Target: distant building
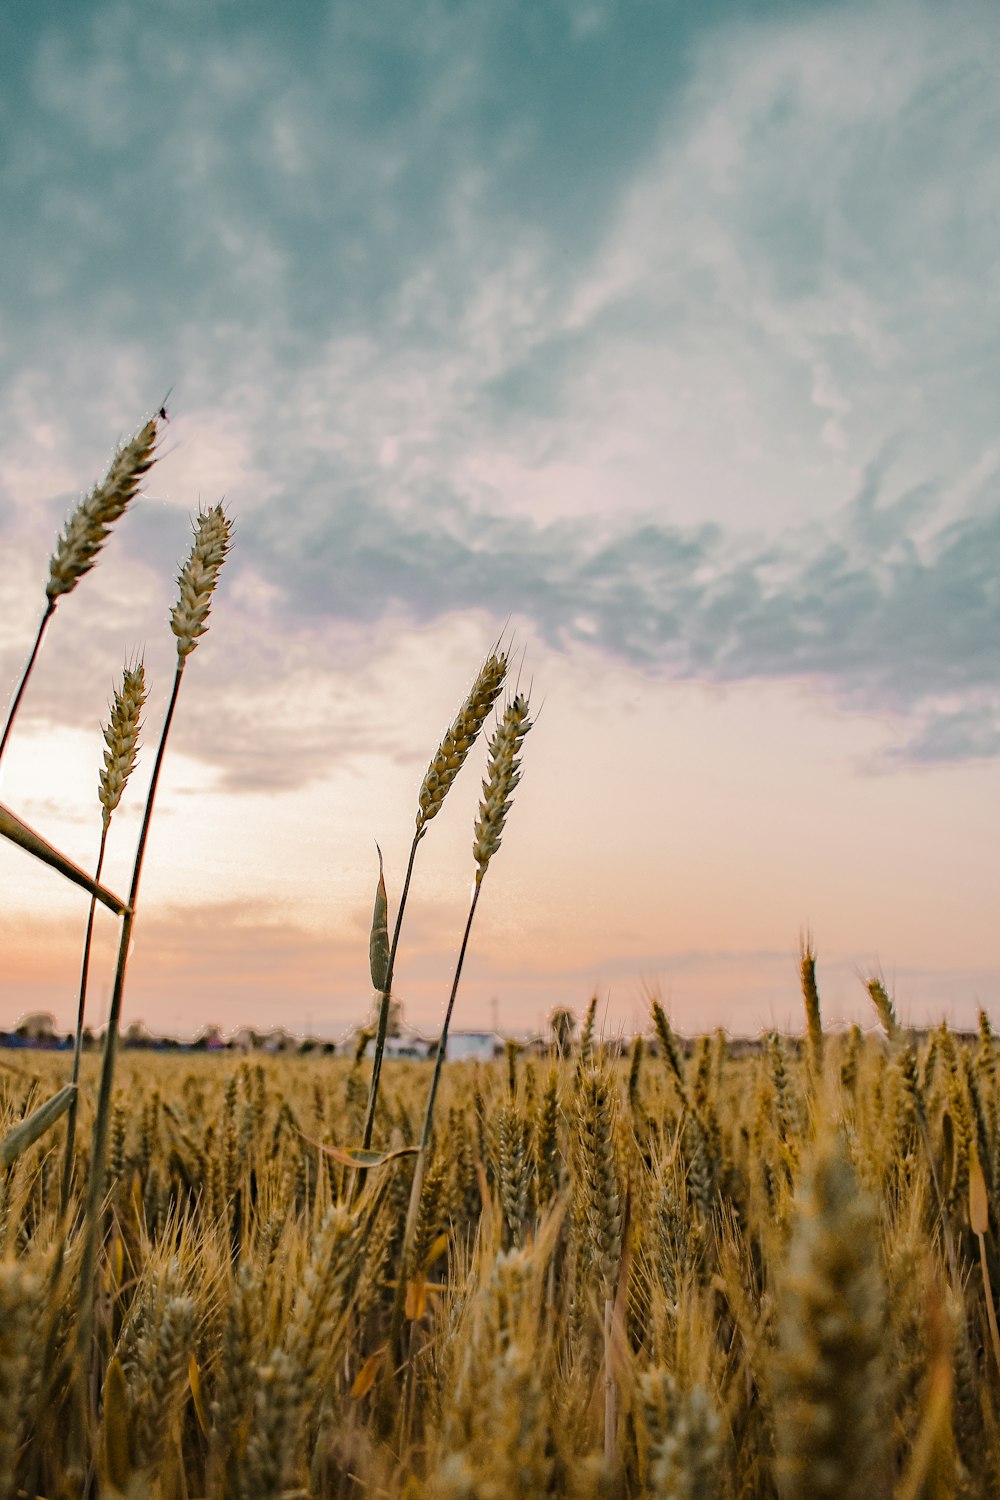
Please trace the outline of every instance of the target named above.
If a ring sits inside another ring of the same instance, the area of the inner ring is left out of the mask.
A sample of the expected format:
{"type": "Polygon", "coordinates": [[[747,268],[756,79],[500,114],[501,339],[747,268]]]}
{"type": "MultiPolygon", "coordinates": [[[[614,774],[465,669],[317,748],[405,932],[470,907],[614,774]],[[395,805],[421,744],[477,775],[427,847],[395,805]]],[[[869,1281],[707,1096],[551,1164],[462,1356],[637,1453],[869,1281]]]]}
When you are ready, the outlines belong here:
{"type": "Polygon", "coordinates": [[[503,1038],[494,1032],[468,1032],[450,1032],[447,1039],[445,1058],[449,1061],[490,1061],[504,1052],[505,1044],[503,1038]]]}
{"type": "MultiPolygon", "coordinates": [[[[384,1047],[384,1058],[389,1059],[423,1059],[428,1056],[432,1044],[424,1037],[409,1026],[398,1024],[395,1031],[387,1032],[384,1047]]],[[[370,1035],[363,1055],[369,1059],[374,1057],[375,1047],[375,1038],[370,1033],[370,1029],[366,1028],[370,1035]]],[[[345,1054],[353,1056],[359,1037],[357,1032],[342,1049],[345,1054]]]]}
{"type": "Polygon", "coordinates": [[[384,1055],[388,1058],[407,1058],[426,1059],[431,1048],[428,1040],[409,1028],[404,1028],[401,1032],[394,1036],[387,1036],[385,1044],[384,1055]]]}

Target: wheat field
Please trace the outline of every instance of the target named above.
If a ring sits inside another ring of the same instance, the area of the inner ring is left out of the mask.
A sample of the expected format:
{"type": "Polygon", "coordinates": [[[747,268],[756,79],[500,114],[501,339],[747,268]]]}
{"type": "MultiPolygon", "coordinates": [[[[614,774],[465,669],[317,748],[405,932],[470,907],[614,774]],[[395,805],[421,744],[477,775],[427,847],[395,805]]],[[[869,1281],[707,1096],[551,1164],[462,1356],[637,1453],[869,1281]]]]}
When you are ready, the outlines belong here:
{"type": "MultiPolygon", "coordinates": [[[[657,1001],[628,1058],[595,1035],[593,1001],[574,1046],[565,1027],[550,1057],[508,1049],[494,1065],[444,1064],[445,1044],[479,900],[507,832],[531,722],[527,693],[504,695],[509,651],[495,642],[429,762],[416,798],[412,846],[393,921],[381,857],[369,939],[378,1020],[352,1060],[117,1055],[128,957],[157,782],[187,666],[205,634],[233,526],[221,504],[199,514],[169,623],[177,649],[175,678],[156,746],[127,897],[101,885],[106,833],[136,762],[147,689],[141,660],[128,658],[103,737],[97,864],[91,876],[0,804],[0,834],[90,894],[72,1065],[42,1052],[0,1062],[0,1500],[211,1500],[384,1496],[418,1500],[500,1500],[506,1496],[659,1497],[663,1500],[971,1500],[999,1493],[1000,1347],[995,1302],[1000,1165],[998,1042],[984,1013],[976,1037],[908,1031],[877,976],[868,981],[872,1029],[825,1032],[815,954],[808,940],[800,953],[804,1038],[770,1035],[749,1048],[720,1033],[683,1043],[657,1001]],[[383,1062],[398,945],[420,845],[481,734],[488,748],[472,843],[473,891],[434,1062],[383,1062]],[[120,920],[119,947],[101,1057],[82,1053],[95,903],[120,920]]],[[[2,756],[55,606],[85,577],[152,464],[166,413],[163,407],[126,443],[68,521],[51,560],[44,611],[0,741],[2,756]]]]}
{"type": "MultiPolygon", "coordinates": [[[[7,1417],[0,1455],[0,1494],[80,1495],[93,1473],[99,1494],[162,1497],[622,1495],[700,1497],[990,1495],[997,1466],[998,1365],[989,1291],[999,1275],[988,1212],[1000,1170],[995,1078],[998,1046],[985,1020],[974,1046],[940,1028],[921,1042],[860,1033],[824,1038],[822,1072],[806,1049],[775,1035],[750,1055],[735,1056],[721,1033],[685,1053],[659,1017],[672,1057],[655,1037],[627,1063],[606,1061],[592,1041],[562,1061],[510,1056],[494,1066],[448,1065],[411,1248],[400,1264],[414,1155],[391,1155],[353,1196],[354,1169],[337,1153],[363,1130],[368,1066],[337,1059],[124,1058],[112,1108],[92,1349],[82,1409],[75,1409],[81,1193],[60,1213],[60,1159],[54,1132],[15,1158],[2,1181],[0,1387],[7,1417]],[[390,1327],[400,1272],[406,1289],[401,1336],[393,1348],[390,1327]]],[[[418,1140],[428,1067],[387,1062],[378,1146],[398,1153],[418,1140]]],[[[38,1078],[3,1072],[2,1125],[8,1131],[62,1075],[56,1059],[32,1058],[38,1078]]],[[[83,1087],[75,1182],[87,1181],[91,1088],[83,1087]]]]}

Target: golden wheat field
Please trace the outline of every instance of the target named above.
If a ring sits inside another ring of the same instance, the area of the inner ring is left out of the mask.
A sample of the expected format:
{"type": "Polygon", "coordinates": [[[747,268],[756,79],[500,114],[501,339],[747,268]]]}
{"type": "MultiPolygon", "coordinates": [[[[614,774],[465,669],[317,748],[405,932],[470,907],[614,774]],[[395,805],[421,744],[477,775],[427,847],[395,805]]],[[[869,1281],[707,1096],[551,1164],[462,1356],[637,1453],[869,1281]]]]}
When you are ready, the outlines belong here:
{"type": "MultiPolygon", "coordinates": [[[[72,1065],[53,1054],[17,1052],[0,1065],[0,1500],[279,1500],[370,1495],[426,1500],[502,1500],[506,1496],[659,1497],[664,1500],[909,1500],[996,1494],[1000,1447],[1000,1346],[995,1307],[1000,1161],[999,1046],[984,1013],[977,1037],[904,1030],[879,979],[870,978],[871,1032],[825,1033],[813,946],[801,948],[804,1040],[771,1035],[750,1048],[719,1034],[682,1044],[658,1001],[628,1060],[594,1034],[595,1000],[574,1046],[566,1027],[551,1057],[509,1048],[494,1065],[444,1064],[448,1031],[483,883],[507,833],[531,720],[526,693],[504,699],[509,655],[495,642],[419,783],[408,866],[393,920],[380,867],[370,931],[370,978],[379,1003],[376,1034],[360,1033],[355,1060],[118,1054],[118,1035],[143,859],[160,770],[186,667],[205,633],[232,523],[220,505],[199,514],[169,624],[178,650],[173,690],[159,736],[127,896],[101,885],[107,832],[134,768],[147,692],[141,660],[128,659],[103,737],[97,868],[89,875],[2,805],[0,833],[91,894],[72,1065]],[[474,886],[434,1062],[383,1064],[397,948],[419,847],[481,734],[489,741],[472,843],[474,886]],[[101,1057],[82,1052],[95,903],[120,920],[118,954],[101,1057]]],[[[44,612],[0,741],[2,756],[49,619],[88,571],[154,461],[164,409],[126,443],[71,517],[51,559],[44,612]]]]}
{"type": "MultiPolygon", "coordinates": [[[[1000,1279],[989,1209],[1000,1174],[996,1041],[985,1022],[974,1046],[941,1029],[921,1042],[855,1032],[802,1049],[774,1035],[758,1053],[734,1058],[723,1035],[703,1039],[686,1058],[660,1013],[658,1039],[612,1065],[585,1035],[578,1055],[558,1062],[510,1054],[505,1065],[448,1065],[410,1252],[400,1260],[414,1156],[399,1154],[372,1171],[355,1198],[355,1172],[328,1150],[360,1138],[368,1067],[339,1060],[125,1057],[113,1101],[93,1328],[85,1373],[79,1370],[81,1194],[62,1220],[57,1131],[17,1156],[2,1179],[1,1493],[79,1496],[93,1471],[100,1495],[170,1497],[599,1495],[697,1497],[990,1495],[996,1481],[1000,1389],[990,1287],[1000,1279]]],[[[377,1144],[398,1151],[418,1137],[428,1067],[387,1063],[377,1144]]],[[[4,1071],[2,1105],[5,1131],[62,1079],[49,1059],[37,1080],[4,1071]]],[[[88,1178],[89,1105],[83,1104],[76,1182],[88,1178]]]]}

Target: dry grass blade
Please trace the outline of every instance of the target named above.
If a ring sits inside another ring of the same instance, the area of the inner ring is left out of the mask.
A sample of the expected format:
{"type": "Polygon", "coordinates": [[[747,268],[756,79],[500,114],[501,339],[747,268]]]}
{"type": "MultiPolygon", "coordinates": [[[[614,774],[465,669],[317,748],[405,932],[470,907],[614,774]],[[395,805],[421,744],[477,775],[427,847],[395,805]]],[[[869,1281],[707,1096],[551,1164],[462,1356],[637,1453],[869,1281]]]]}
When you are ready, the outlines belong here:
{"type": "Polygon", "coordinates": [[[0,1143],[0,1166],[7,1168],[26,1150],[60,1119],[70,1106],[76,1094],[76,1085],[71,1083],[66,1085],[7,1134],[0,1143]]]}
{"type": "Polygon", "coordinates": [[[62,874],[72,882],[86,890],[116,915],[123,915],[130,909],[123,900],[91,879],[87,874],[14,814],[4,805],[0,803],[0,834],[18,845],[62,874]]]}

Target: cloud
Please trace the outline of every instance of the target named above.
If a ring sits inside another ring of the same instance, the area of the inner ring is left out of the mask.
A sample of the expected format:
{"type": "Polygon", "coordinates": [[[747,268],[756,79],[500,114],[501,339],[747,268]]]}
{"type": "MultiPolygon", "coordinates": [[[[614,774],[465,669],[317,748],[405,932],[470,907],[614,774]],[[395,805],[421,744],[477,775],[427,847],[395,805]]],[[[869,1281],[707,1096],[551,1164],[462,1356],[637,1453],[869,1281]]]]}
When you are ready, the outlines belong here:
{"type": "MultiPolygon", "coordinates": [[[[328,498],[326,471],[298,476],[294,525],[281,508],[253,510],[243,521],[212,624],[212,649],[198,654],[201,691],[186,705],[178,745],[219,765],[228,789],[286,788],[322,774],[333,758],[400,751],[395,729],[371,723],[370,710],[345,698],[344,685],[382,653],[392,632],[474,612],[495,623],[512,614],[549,646],[561,651],[587,647],[649,676],[718,682],[808,678],[852,708],[900,715],[903,739],[892,755],[919,761],[977,758],[994,753],[1000,686],[1000,581],[992,562],[1000,550],[1000,511],[991,477],[971,515],[941,522],[941,492],[931,483],[896,491],[885,456],[872,462],[827,529],[807,525],[780,541],[729,533],[717,526],[676,527],[654,518],[626,518],[613,527],[559,520],[547,524],[486,510],[455,494],[387,503],[374,487],[328,498]],[[915,521],[928,524],[917,543],[915,521]]],[[[77,723],[91,705],[95,629],[61,630],[61,689],[40,679],[37,698],[62,722],[77,723]]],[[[125,587],[135,556],[118,560],[111,611],[88,579],[87,616],[122,636],[154,583],[151,559],[125,587]]],[[[6,655],[12,676],[18,652],[12,642],[6,655]]],[[[155,578],[166,609],[171,588],[155,578]]],[[[85,607],[74,598],[61,613],[85,607]]],[[[158,520],[148,541],[159,543],[158,520]]]]}
{"type": "Polygon", "coordinates": [[[883,756],[880,763],[889,770],[904,764],[936,764],[995,759],[1000,755],[1000,704],[974,704],[954,711],[942,710],[925,715],[909,738],[883,756]]]}
{"type": "MultiPolygon", "coordinates": [[[[899,755],[917,760],[988,754],[996,679],[997,456],[992,398],[1000,368],[982,309],[997,288],[994,250],[1000,186],[994,150],[1000,25],[970,4],[960,26],[931,7],[802,6],[746,14],[739,7],[553,6],[338,5],[273,21],[233,6],[217,12],[171,0],[152,13],[125,3],[19,29],[0,108],[11,164],[2,186],[10,231],[8,338],[0,354],[0,529],[9,543],[47,545],[73,487],[100,472],[106,442],[177,381],[175,425],[150,493],[112,540],[133,568],[88,579],[95,630],[61,631],[67,666],[47,699],[67,721],[84,710],[84,655],[98,636],[157,630],[170,601],[162,563],[187,545],[179,510],[228,492],[239,531],[201,676],[230,737],[178,727],[185,747],[214,756],[229,787],[291,786],[321,773],[336,699],[338,754],[359,752],[373,726],[343,715],[337,685],[384,647],[390,628],[464,613],[525,620],[553,648],[598,650],[639,672],[724,682],[808,677],[853,706],[901,715],[899,755]],[[269,755],[298,696],[298,732],[281,757],[269,755]],[[156,589],[156,616],[136,609],[156,589]]],[[[5,610],[28,590],[22,573],[2,580],[5,610]]],[[[7,633],[0,672],[15,677],[20,647],[7,633]]]]}

